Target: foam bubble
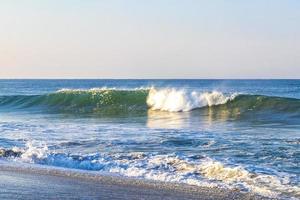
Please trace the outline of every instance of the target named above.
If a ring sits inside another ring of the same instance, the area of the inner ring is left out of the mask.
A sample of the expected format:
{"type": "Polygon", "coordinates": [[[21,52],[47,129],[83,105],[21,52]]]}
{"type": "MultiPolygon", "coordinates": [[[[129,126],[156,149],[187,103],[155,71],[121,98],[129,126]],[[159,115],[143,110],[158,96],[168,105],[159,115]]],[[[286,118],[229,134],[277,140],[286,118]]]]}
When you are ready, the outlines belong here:
{"type": "Polygon", "coordinates": [[[31,141],[26,143],[26,148],[23,152],[21,156],[22,161],[33,163],[36,161],[34,160],[39,160],[47,158],[47,155],[48,149],[47,145],[43,144],[39,144],[38,146],[34,145],[34,142],[31,141]]]}

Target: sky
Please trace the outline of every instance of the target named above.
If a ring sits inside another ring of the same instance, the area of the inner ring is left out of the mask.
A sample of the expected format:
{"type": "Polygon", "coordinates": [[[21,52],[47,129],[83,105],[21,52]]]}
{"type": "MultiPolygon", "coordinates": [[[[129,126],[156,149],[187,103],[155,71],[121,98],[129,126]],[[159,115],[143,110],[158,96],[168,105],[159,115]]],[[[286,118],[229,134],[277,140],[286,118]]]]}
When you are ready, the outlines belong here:
{"type": "Polygon", "coordinates": [[[0,5],[0,78],[300,78],[300,0],[253,0],[249,1],[239,0],[104,0],[1,0],[0,5]]]}

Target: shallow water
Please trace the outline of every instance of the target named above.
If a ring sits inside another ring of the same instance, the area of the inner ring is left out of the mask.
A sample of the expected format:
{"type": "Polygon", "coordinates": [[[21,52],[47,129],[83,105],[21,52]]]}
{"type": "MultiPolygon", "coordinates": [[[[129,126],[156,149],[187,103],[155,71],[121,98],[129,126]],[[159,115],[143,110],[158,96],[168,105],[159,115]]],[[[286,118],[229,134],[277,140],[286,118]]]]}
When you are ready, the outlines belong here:
{"type": "Polygon", "coordinates": [[[125,176],[172,182],[180,182],[189,184],[237,188],[243,191],[252,191],[262,195],[286,198],[299,198],[300,192],[299,164],[300,158],[300,80],[295,80],[0,80],[0,155],[3,159],[15,162],[24,162],[121,174],[125,176]]]}

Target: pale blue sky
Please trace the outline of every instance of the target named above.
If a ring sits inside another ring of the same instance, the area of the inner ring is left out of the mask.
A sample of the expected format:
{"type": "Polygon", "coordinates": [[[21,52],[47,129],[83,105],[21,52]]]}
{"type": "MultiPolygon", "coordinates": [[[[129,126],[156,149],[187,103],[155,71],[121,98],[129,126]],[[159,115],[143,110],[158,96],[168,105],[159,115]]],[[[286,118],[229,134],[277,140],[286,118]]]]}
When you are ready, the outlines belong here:
{"type": "Polygon", "coordinates": [[[0,78],[300,78],[300,0],[205,0],[83,0],[2,0],[0,4],[0,78]]]}

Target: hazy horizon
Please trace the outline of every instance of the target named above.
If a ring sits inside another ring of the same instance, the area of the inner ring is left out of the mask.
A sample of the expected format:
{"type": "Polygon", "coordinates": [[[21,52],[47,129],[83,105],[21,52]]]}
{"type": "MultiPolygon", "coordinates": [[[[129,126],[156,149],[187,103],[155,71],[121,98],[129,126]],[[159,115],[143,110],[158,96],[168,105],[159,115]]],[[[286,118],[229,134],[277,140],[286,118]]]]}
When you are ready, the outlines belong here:
{"type": "Polygon", "coordinates": [[[0,79],[23,78],[40,78],[44,79],[61,78],[70,79],[74,78],[129,79],[213,79],[300,79],[300,11],[300,2],[295,0],[280,1],[256,0],[247,2],[230,0],[204,1],[189,0],[185,1],[172,0],[158,1],[129,0],[103,1],[74,1],[68,0],[56,1],[50,0],[40,1],[36,0],[20,1],[0,1],[0,23],[1,27],[0,36],[0,79]]]}

